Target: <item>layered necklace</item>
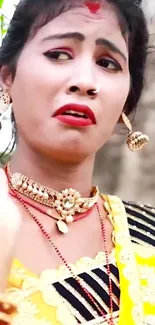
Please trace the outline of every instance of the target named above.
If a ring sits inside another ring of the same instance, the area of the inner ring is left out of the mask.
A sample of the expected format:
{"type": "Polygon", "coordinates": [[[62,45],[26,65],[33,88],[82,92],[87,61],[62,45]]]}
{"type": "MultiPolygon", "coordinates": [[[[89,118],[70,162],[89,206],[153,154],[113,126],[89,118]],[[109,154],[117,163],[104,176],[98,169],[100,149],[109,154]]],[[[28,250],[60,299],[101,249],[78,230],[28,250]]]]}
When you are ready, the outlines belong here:
{"type": "MultiPolygon", "coordinates": [[[[99,315],[103,318],[103,321],[107,321],[108,325],[114,325],[113,314],[113,298],[112,283],[110,266],[109,259],[109,255],[107,250],[106,233],[105,226],[99,206],[97,202],[97,188],[95,194],[95,195],[88,199],[84,199],[80,196],[82,204],[84,204],[83,201],[87,202],[87,211],[89,211],[93,206],[96,207],[100,220],[101,225],[101,229],[103,241],[103,247],[105,254],[108,279],[108,283],[109,303],[109,315],[106,314],[92,295],[87,289],[84,284],[82,279],[77,275],[74,272],[72,268],[67,261],[57,246],[53,242],[50,234],[46,230],[42,224],[36,216],[32,213],[31,208],[32,207],[43,212],[43,207],[39,210],[36,205],[32,204],[22,198],[21,194],[22,194],[28,197],[37,202],[38,202],[38,198],[36,193],[33,193],[33,199],[32,196],[32,189],[36,189],[37,191],[42,190],[42,193],[47,192],[49,196],[52,196],[51,193],[54,193],[55,197],[60,200],[59,192],[53,190],[43,186],[31,180],[25,176],[21,174],[11,174],[10,170],[9,165],[5,165],[5,170],[11,195],[12,195],[21,203],[24,208],[32,218],[39,228],[41,232],[46,239],[53,248],[60,259],[69,271],[71,275],[86,295],[90,301],[98,311],[99,315]],[[94,201],[94,205],[88,208],[88,202],[94,201]],[[32,187],[31,191],[27,191],[26,185],[32,187]],[[23,189],[22,185],[25,184],[23,189]],[[27,194],[30,193],[30,195],[27,194]]],[[[64,196],[62,196],[65,191],[65,196],[66,202],[70,202],[70,192],[73,198],[78,199],[80,194],[77,191],[73,190],[72,191],[68,190],[64,190],[60,193],[62,200],[64,200],[64,196]],[[78,193],[78,197],[74,194],[78,193]]],[[[49,197],[43,199],[42,203],[40,202],[43,206],[47,206],[49,197]],[[43,202],[46,201],[46,203],[43,202]]],[[[106,213],[109,213],[109,209],[107,206],[107,202],[104,202],[104,205],[106,213]]],[[[55,204],[53,196],[52,198],[54,204],[55,204]]],[[[63,220],[58,220],[64,222],[64,218],[63,220]]],[[[82,208],[86,211],[85,207],[82,208]]],[[[50,200],[51,203],[51,197],[50,200]]]]}
{"type": "MultiPolygon", "coordinates": [[[[92,187],[90,198],[83,198],[77,190],[71,188],[67,189],[60,192],[57,191],[42,185],[36,182],[20,173],[15,173],[12,175],[10,170],[9,163],[5,168],[5,169],[11,181],[12,188],[17,192],[23,195],[28,198],[33,202],[39,203],[42,207],[43,206],[47,208],[45,209],[40,208],[40,212],[48,215],[57,220],[56,224],[60,232],[64,233],[68,233],[68,225],[73,222],[78,220],[87,214],[94,206],[97,202],[99,193],[98,187],[92,187]],[[54,209],[57,214],[53,216],[53,212],[52,209],[54,209]]],[[[37,204],[30,203],[31,206],[37,209],[37,204]]],[[[24,200],[28,205],[29,201],[24,200]]]]}

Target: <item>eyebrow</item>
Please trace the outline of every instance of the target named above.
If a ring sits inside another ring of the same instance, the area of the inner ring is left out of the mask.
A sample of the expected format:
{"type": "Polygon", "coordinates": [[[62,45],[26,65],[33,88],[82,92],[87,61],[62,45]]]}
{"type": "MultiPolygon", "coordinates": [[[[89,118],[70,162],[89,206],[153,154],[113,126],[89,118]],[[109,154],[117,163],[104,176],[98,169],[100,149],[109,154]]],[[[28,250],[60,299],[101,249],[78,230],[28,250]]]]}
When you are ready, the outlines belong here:
{"type": "Polygon", "coordinates": [[[78,32],[67,32],[69,33],[57,34],[48,36],[42,40],[44,42],[45,41],[58,39],[62,40],[60,39],[72,39],[76,40],[80,42],[83,42],[85,40],[85,36],[82,34],[78,32]]]}
{"type": "MultiPolygon", "coordinates": [[[[56,34],[48,36],[41,41],[43,42],[51,40],[53,40],[72,39],[81,42],[83,42],[86,38],[82,33],[76,32],[68,32],[66,33],[60,34],[56,34]]],[[[101,45],[105,47],[111,51],[111,52],[118,53],[126,62],[127,60],[127,59],[123,52],[112,42],[104,38],[99,38],[96,40],[96,44],[97,46],[101,45]]]]}
{"type": "Polygon", "coordinates": [[[115,53],[117,53],[122,56],[122,57],[126,62],[127,60],[127,59],[123,52],[121,51],[120,50],[114,43],[104,38],[100,38],[96,40],[96,45],[102,45],[109,49],[111,51],[115,53]]]}

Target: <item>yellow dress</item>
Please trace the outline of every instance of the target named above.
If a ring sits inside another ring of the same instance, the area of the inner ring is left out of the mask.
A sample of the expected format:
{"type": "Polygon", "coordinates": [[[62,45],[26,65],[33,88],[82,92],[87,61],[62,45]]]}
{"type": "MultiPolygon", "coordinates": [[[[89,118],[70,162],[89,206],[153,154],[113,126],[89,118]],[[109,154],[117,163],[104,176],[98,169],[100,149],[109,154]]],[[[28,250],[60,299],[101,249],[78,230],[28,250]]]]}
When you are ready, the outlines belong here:
{"type": "MultiPolygon", "coordinates": [[[[74,281],[66,267],[62,265],[58,270],[46,270],[37,276],[25,268],[20,262],[15,259],[13,263],[8,283],[7,295],[9,299],[18,304],[18,314],[14,319],[12,325],[66,325],[87,324],[91,325],[104,324],[108,324],[108,289],[106,269],[106,261],[104,252],[99,252],[94,259],[84,257],[74,265],[71,265],[75,274],[80,275],[84,281],[87,288],[107,314],[106,320],[103,320],[91,304],[75,285],[74,281]]],[[[148,207],[142,207],[135,204],[122,203],[119,198],[112,196],[103,196],[106,201],[110,219],[113,224],[114,228],[113,238],[115,243],[115,247],[109,257],[110,261],[113,287],[114,291],[113,296],[113,302],[114,312],[113,314],[114,324],[121,325],[155,325],[155,218],[155,211],[148,207]]]]}

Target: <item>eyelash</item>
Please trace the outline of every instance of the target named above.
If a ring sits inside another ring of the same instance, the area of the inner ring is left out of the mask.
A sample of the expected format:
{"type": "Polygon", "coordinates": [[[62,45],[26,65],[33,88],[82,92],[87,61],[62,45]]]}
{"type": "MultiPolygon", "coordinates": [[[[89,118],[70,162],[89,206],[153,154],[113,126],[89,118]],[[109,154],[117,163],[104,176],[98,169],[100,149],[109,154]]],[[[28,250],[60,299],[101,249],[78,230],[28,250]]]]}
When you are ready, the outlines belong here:
{"type": "Polygon", "coordinates": [[[72,55],[65,51],[59,50],[52,50],[54,51],[49,51],[45,53],[44,54],[44,55],[53,61],[66,61],[68,60],[60,59],[56,56],[59,56],[61,54],[68,56],[69,61],[70,60],[73,59],[72,55]]]}
{"type": "MultiPolygon", "coordinates": [[[[43,54],[47,57],[47,58],[53,61],[57,62],[64,61],[73,60],[73,56],[69,53],[65,51],[59,50],[52,50],[54,51],[49,51],[43,54]],[[60,54],[61,55],[66,55],[66,58],[68,55],[68,59],[59,59],[60,54]]],[[[108,67],[105,67],[100,64],[97,64],[102,67],[104,68],[102,69],[107,69],[113,71],[122,71],[122,69],[120,65],[117,61],[113,60],[108,57],[102,57],[96,61],[99,63],[101,63],[101,61],[105,63],[109,63],[113,65],[114,69],[108,69],[108,67]]]]}
{"type": "MultiPolygon", "coordinates": [[[[104,67],[102,68],[106,69],[114,71],[117,71],[115,72],[120,71],[122,71],[122,69],[119,63],[118,62],[107,57],[102,57],[104,58],[100,58],[97,62],[100,62],[101,61],[105,63],[109,63],[113,65],[114,69],[108,69],[108,67],[104,67]]],[[[100,64],[99,65],[100,67],[100,64]]]]}

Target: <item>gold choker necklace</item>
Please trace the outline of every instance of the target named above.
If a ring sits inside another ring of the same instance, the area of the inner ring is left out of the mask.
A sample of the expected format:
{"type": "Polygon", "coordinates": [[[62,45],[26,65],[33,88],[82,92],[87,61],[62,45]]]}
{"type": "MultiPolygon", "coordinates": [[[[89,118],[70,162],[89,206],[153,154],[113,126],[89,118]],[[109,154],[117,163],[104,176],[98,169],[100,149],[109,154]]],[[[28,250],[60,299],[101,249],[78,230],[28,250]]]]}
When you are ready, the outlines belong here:
{"type": "Polygon", "coordinates": [[[16,173],[12,174],[11,173],[9,165],[6,165],[7,172],[9,176],[11,183],[13,189],[19,193],[29,198],[34,201],[51,208],[55,209],[59,215],[59,220],[64,221],[67,223],[72,223],[74,220],[74,214],[80,214],[85,213],[89,210],[94,206],[98,199],[99,191],[97,187],[92,187],[91,194],[91,198],[85,198],[81,197],[80,193],[74,189],[70,188],[71,189],[66,189],[60,192],[54,190],[50,188],[44,186],[34,181],[20,173],[16,173]]]}

